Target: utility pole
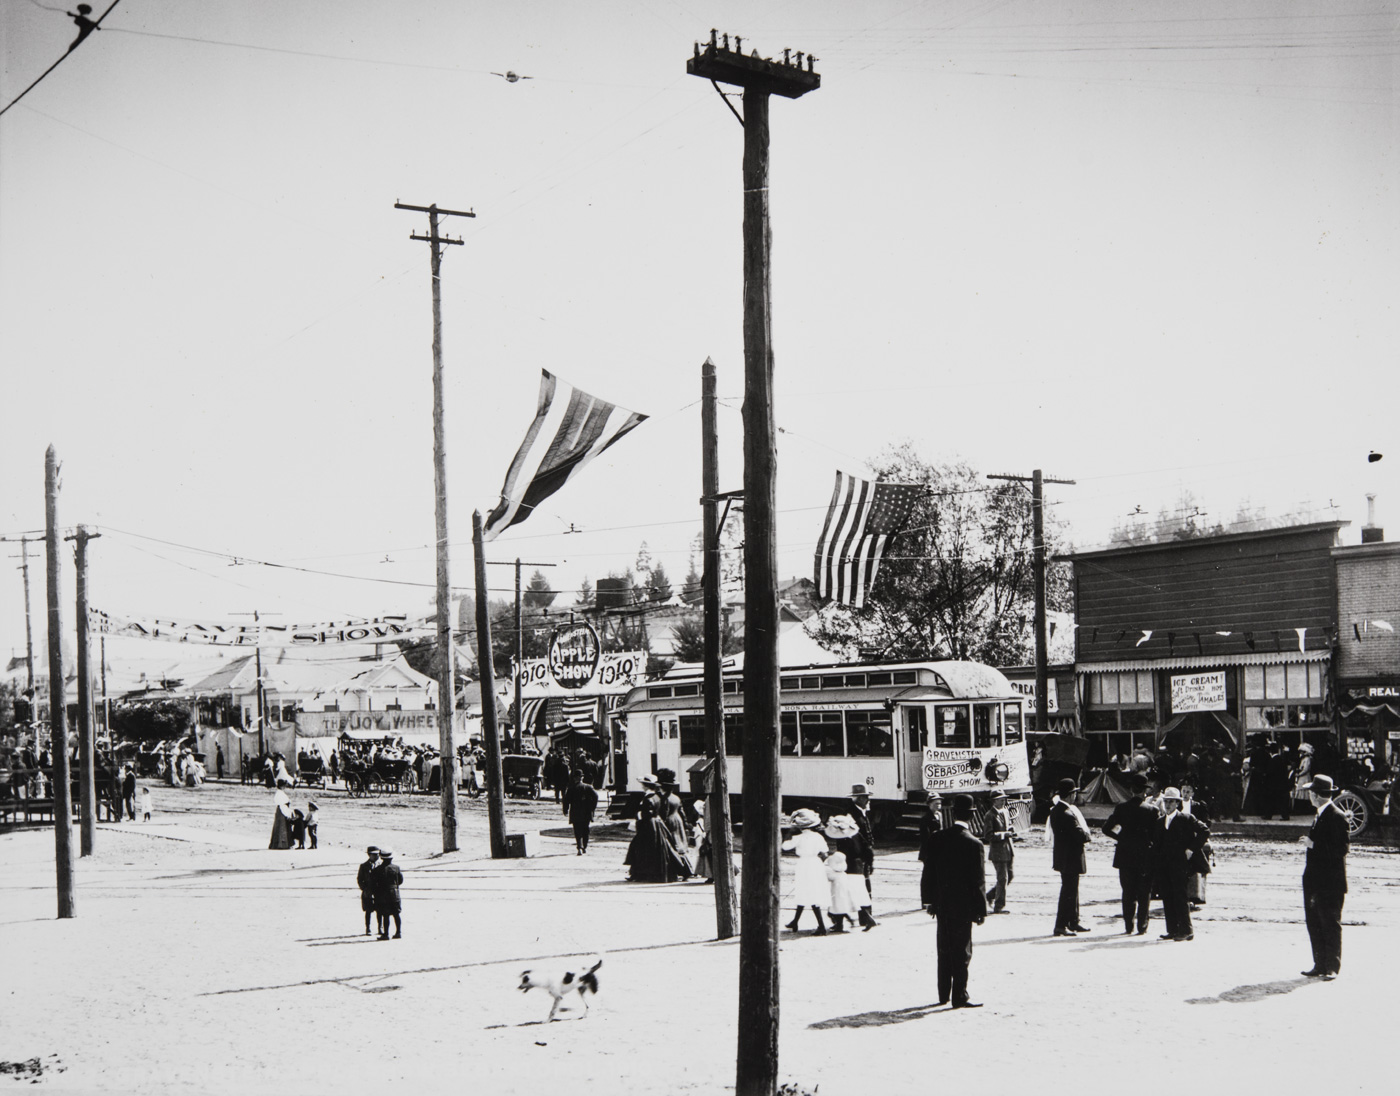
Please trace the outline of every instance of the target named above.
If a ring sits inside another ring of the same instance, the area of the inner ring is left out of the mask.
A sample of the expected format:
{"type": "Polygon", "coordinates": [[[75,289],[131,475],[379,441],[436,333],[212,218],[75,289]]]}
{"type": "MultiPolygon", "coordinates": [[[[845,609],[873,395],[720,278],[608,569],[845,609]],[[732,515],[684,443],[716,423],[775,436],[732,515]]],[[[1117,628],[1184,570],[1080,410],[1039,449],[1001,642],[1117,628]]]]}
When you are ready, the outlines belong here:
{"type": "Polygon", "coordinates": [[[60,559],[57,499],[59,489],[57,456],[51,444],[46,451],[45,486],[46,512],[46,560],[50,723],[50,752],[52,763],[58,918],[65,919],[75,917],[75,902],[72,857],[72,818],[71,781],[67,739],[64,671],[61,652],[60,559]]]}
{"type": "Polygon", "coordinates": [[[19,568],[23,575],[25,614],[26,644],[26,691],[31,701],[31,722],[33,718],[34,663],[30,602],[29,562],[28,544],[37,538],[25,534],[18,537],[0,537],[0,541],[12,541],[16,540],[20,543],[22,552],[20,558],[22,562],[19,568]]]}
{"type": "Polygon", "coordinates": [[[769,100],[772,93],[794,99],[821,86],[814,59],[798,52],[795,65],[787,50],[781,63],[745,55],[738,37],[733,50],[712,31],[707,47],[696,43],[686,72],[710,80],[718,92],[720,82],[743,88],[743,232],[745,397],[743,406],[746,594],[744,691],[743,856],[736,1096],[773,1096],[777,1082],[779,1022],[779,848],[780,836],[778,606],[775,522],[776,436],[772,403],[774,358],[771,340],[771,230],[769,220],[769,100]]]}
{"type": "MultiPolygon", "coordinates": [[[[257,714],[260,755],[268,753],[268,745],[265,735],[267,709],[264,686],[264,679],[261,661],[261,642],[260,611],[255,609],[251,614],[240,612],[232,613],[233,616],[253,616],[257,638],[255,646],[255,702],[257,714]]],[[[198,707],[196,702],[194,713],[197,725],[198,707]]],[[[270,615],[281,615],[275,612],[270,615]]]]}
{"type": "Polygon", "coordinates": [[[441,816],[443,853],[457,851],[456,759],[453,722],[455,710],[455,669],[453,651],[446,480],[440,272],[443,245],[461,245],[464,241],[443,236],[439,233],[439,216],[475,217],[474,212],[440,209],[434,204],[425,207],[395,202],[395,208],[429,214],[429,235],[410,234],[410,240],[430,243],[431,293],[432,302],[433,414],[436,546],[437,650],[441,662],[439,669],[439,707],[441,791],[441,816]]]}
{"type": "Polygon", "coordinates": [[[91,533],[82,525],[78,525],[75,535],[64,539],[75,541],[76,592],[78,727],[80,758],[79,784],[81,829],[80,836],[80,856],[93,855],[96,829],[95,736],[91,691],[91,673],[89,665],[89,639],[87,573],[87,542],[100,537],[101,533],[91,533]]]}
{"type": "Polygon", "coordinates": [[[722,685],[722,640],[723,620],[720,604],[719,493],[716,368],[708,356],[702,367],[702,484],[703,550],[702,591],[704,638],[704,709],[707,747],[713,762],[713,779],[704,825],[710,841],[714,875],[717,939],[728,939],[736,934],[738,923],[738,903],[734,889],[733,846],[730,817],[722,685]]]}
{"type": "Polygon", "coordinates": [[[515,570],[515,598],[514,617],[516,636],[514,651],[516,670],[514,677],[515,737],[516,750],[523,749],[523,743],[521,722],[522,702],[522,691],[521,670],[523,666],[522,566],[541,567],[556,567],[555,563],[524,562],[518,557],[511,563],[504,561],[486,561],[486,565],[513,566],[515,570]]]}
{"type": "Polygon", "coordinates": [[[1029,480],[1032,485],[1034,615],[1036,704],[1036,731],[1043,734],[1048,728],[1048,662],[1046,628],[1046,566],[1043,521],[1043,483],[1075,485],[1075,480],[1044,478],[1040,469],[1035,469],[1030,477],[1005,474],[988,474],[987,479],[1025,483],[1029,480]]]}
{"type": "Polygon", "coordinates": [[[503,781],[498,723],[495,703],[486,566],[484,557],[483,524],[480,511],[473,511],[473,538],[475,569],[478,667],[482,701],[482,727],[487,757],[487,773],[489,840],[492,858],[505,858],[508,854],[506,838],[503,781]]]}

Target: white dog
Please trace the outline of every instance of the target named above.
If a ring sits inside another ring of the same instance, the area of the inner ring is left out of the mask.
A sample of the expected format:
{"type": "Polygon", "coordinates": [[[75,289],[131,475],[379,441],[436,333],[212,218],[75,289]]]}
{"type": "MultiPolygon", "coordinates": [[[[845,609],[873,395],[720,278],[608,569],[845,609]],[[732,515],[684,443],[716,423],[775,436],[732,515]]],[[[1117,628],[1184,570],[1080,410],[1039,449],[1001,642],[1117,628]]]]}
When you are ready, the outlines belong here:
{"type": "Polygon", "coordinates": [[[586,1015],[588,1008],[587,996],[598,992],[597,970],[602,966],[602,957],[593,957],[597,960],[584,971],[569,970],[555,973],[532,969],[522,972],[519,988],[524,993],[533,988],[543,988],[552,996],[553,1002],[547,1021],[553,1020],[564,998],[572,992],[577,992],[586,1015]]]}

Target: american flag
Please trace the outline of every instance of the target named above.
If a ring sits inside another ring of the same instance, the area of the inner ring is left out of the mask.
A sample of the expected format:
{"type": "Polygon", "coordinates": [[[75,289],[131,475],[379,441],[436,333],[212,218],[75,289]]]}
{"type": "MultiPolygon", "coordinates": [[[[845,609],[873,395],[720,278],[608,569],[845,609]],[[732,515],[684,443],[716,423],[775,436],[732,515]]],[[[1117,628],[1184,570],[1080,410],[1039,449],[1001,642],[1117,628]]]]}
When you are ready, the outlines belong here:
{"type": "Polygon", "coordinates": [[[815,555],[815,580],[819,596],[858,608],[863,606],[874,581],[889,538],[900,531],[909,520],[915,501],[927,491],[924,485],[866,481],[837,470],[832,498],[815,555]]]}
{"type": "Polygon", "coordinates": [[[561,715],[569,727],[576,730],[590,731],[597,727],[598,697],[588,697],[586,698],[564,698],[561,702],[561,715]]]}
{"type": "Polygon", "coordinates": [[[536,414],[508,470],[499,504],[488,514],[483,531],[483,541],[490,541],[507,528],[528,518],[536,506],[556,492],[592,459],[648,417],[588,395],[543,369],[536,414]]]}

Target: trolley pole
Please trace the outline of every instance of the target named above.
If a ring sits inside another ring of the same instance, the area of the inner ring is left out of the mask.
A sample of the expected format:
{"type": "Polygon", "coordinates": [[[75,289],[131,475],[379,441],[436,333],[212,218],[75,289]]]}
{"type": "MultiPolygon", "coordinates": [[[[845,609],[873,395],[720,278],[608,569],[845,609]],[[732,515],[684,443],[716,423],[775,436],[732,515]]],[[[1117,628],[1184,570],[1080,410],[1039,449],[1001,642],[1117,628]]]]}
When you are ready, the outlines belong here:
{"type": "Polygon", "coordinates": [[[93,855],[96,829],[95,736],[89,657],[89,633],[87,579],[87,542],[102,536],[79,525],[76,534],[65,539],[75,541],[76,585],[76,600],[78,724],[80,759],[79,787],[81,828],[80,835],[80,856],[93,855]]]}
{"type": "Polygon", "coordinates": [[[794,99],[820,86],[813,59],[785,52],[781,62],[744,55],[738,36],[733,50],[712,31],[706,47],[696,44],[686,72],[712,81],[742,87],[744,141],[742,171],[744,198],[743,235],[745,396],[744,400],[745,612],[743,852],[736,1096],[774,1096],[777,1082],[779,1022],[779,845],[780,839],[778,607],[775,520],[776,436],[772,402],[774,361],[771,338],[771,230],[769,222],[769,101],[772,93],[794,99]]]}
{"type": "Polygon", "coordinates": [[[1046,565],[1043,522],[1043,483],[1074,485],[1075,480],[1044,478],[1040,469],[1035,469],[1030,477],[1004,474],[988,474],[987,479],[1032,483],[1033,558],[1035,658],[1036,703],[1036,731],[1043,734],[1048,728],[1048,652],[1046,614],[1046,565]]]}
{"type": "Polygon", "coordinates": [[[75,903],[72,855],[72,819],[71,780],[68,750],[64,685],[65,679],[61,648],[61,576],[57,500],[59,488],[57,456],[51,444],[46,451],[45,493],[46,497],[46,559],[50,728],[50,751],[52,762],[58,917],[64,919],[75,917],[75,903]]]}
{"type": "Polygon", "coordinates": [[[461,245],[464,241],[443,236],[439,234],[439,216],[475,217],[474,212],[441,209],[434,204],[424,207],[395,202],[395,208],[429,214],[429,235],[410,234],[410,239],[430,243],[432,318],[433,392],[434,396],[433,413],[436,549],[437,651],[439,659],[439,731],[442,837],[444,853],[457,850],[456,759],[454,737],[455,688],[447,510],[440,276],[443,245],[461,245]]]}
{"type": "Polygon", "coordinates": [[[713,782],[708,802],[705,829],[710,841],[714,875],[717,939],[733,938],[738,928],[738,906],[734,887],[733,840],[731,831],[722,686],[722,638],[723,622],[720,602],[719,493],[716,371],[713,361],[708,357],[702,365],[702,487],[703,543],[704,707],[707,747],[713,762],[713,782]]]}

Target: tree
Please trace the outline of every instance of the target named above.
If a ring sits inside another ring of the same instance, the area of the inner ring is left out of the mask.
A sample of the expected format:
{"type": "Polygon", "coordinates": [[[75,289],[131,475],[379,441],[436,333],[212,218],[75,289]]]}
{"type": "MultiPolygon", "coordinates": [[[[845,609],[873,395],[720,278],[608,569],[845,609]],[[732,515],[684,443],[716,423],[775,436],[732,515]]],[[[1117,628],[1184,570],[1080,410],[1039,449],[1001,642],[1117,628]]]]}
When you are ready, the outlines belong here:
{"type": "Polygon", "coordinates": [[[185,700],[162,700],[153,702],[113,702],[110,711],[112,736],[129,741],[153,742],[182,739],[192,723],[193,702],[185,700]]]}
{"type": "Polygon", "coordinates": [[[682,600],[688,604],[699,604],[703,598],[703,579],[697,568],[694,555],[692,555],[689,562],[689,568],[683,584],[681,594],[682,600]]]}
{"type": "MultiPolygon", "coordinates": [[[[698,615],[684,617],[673,629],[672,636],[673,649],[677,661],[692,663],[702,662],[704,658],[704,638],[703,617],[698,615]]],[[[739,653],[743,648],[743,638],[726,615],[721,631],[721,656],[739,653]]]]}
{"type": "Polygon", "coordinates": [[[647,599],[652,602],[668,602],[672,596],[672,588],[663,566],[659,561],[654,563],[647,574],[646,581],[647,599]]]}
{"type": "Polygon", "coordinates": [[[18,686],[12,682],[0,682],[0,734],[11,734],[15,720],[15,703],[18,693],[18,686]]]}
{"type": "Polygon", "coordinates": [[[578,590],[575,602],[575,608],[581,611],[586,611],[593,608],[595,600],[594,589],[592,584],[588,578],[584,576],[578,590]]]}
{"type": "MultiPolygon", "coordinates": [[[[867,604],[858,610],[833,605],[819,615],[813,634],[826,647],[857,647],[866,658],[966,658],[1000,666],[1029,663],[1034,651],[1033,531],[1030,492],[1022,483],[990,483],[964,462],[927,465],[908,444],[889,450],[873,465],[880,479],[929,485],[929,494],[915,505],[907,529],[891,540],[867,604]]],[[[1070,609],[1068,568],[1053,564],[1047,568],[1047,610],[1070,609]]],[[[1045,519],[1047,557],[1055,555],[1058,529],[1050,514],[1045,519]]]]}
{"type": "Polygon", "coordinates": [[[547,610],[558,595],[551,589],[547,580],[541,571],[536,570],[531,576],[525,589],[522,594],[522,603],[525,610],[547,610]]]}

